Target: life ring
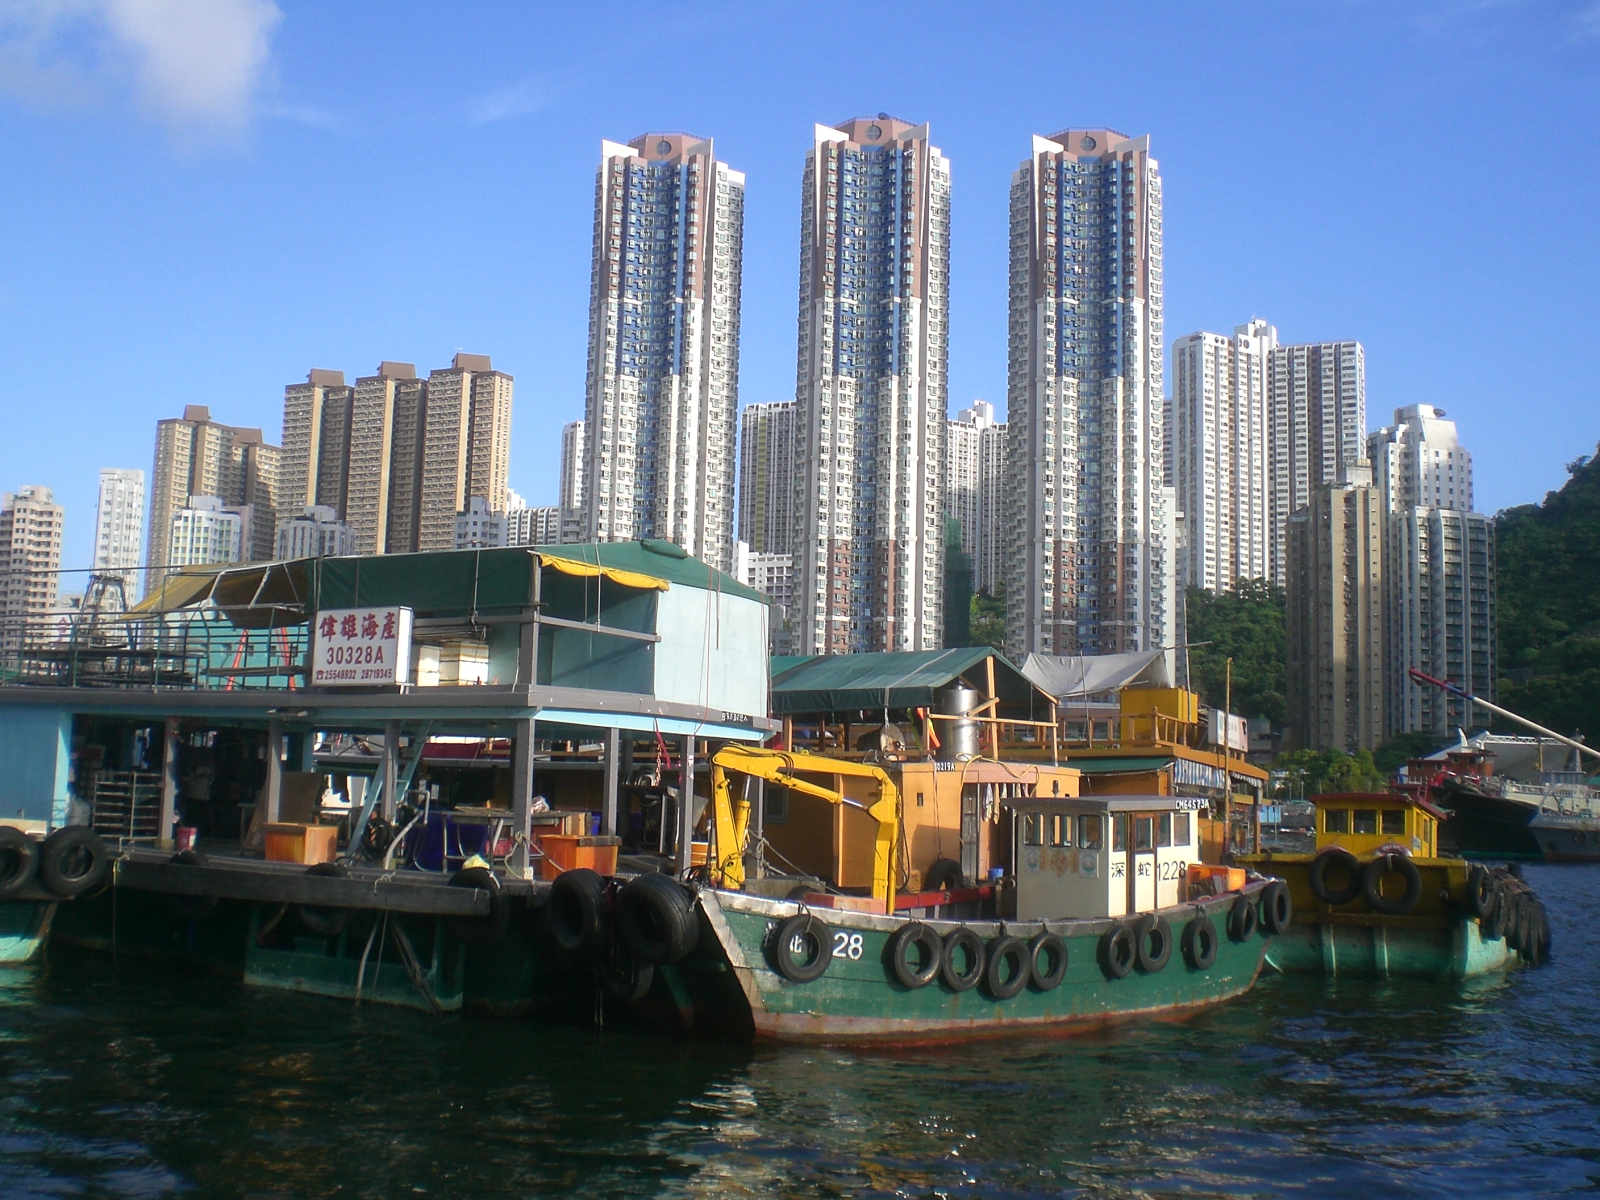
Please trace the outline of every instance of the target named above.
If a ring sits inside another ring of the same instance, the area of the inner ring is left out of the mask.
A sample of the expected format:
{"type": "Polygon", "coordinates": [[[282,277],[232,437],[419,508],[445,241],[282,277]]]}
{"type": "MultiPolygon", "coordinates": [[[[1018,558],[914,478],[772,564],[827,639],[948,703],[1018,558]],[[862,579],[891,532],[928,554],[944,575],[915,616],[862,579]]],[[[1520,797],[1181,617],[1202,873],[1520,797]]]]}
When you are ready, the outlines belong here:
{"type": "Polygon", "coordinates": [[[1337,907],[1351,902],[1362,893],[1363,878],[1361,864],[1355,855],[1342,847],[1334,846],[1319,852],[1314,858],[1308,872],[1308,885],[1314,896],[1323,903],[1333,907],[1337,907]],[[1344,888],[1334,889],[1327,882],[1327,872],[1333,865],[1345,870],[1348,882],[1344,888]]]}
{"type": "Polygon", "coordinates": [[[1010,935],[1003,935],[988,944],[984,972],[984,981],[989,994],[998,1000],[1008,1000],[1021,993],[1027,986],[1031,978],[1030,959],[1027,946],[1019,939],[1010,935]]]}
{"type": "Polygon", "coordinates": [[[914,990],[927,986],[938,977],[943,957],[943,944],[937,933],[929,926],[921,922],[912,921],[901,927],[889,938],[886,950],[892,977],[903,987],[914,990]],[[919,965],[912,965],[915,954],[919,965]]]}
{"type": "Polygon", "coordinates": [[[1132,932],[1126,924],[1117,921],[1102,936],[1098,947],[1101,968],[1108,979],[1122,979],[1130,973],[1137,959],[1137,950],[1132,932]]]}
{"type": "Polygon", "coordinates": [[[832,932],[828,926],[808,911],[790,917],[777,926],[771,938],[770,949],[775,970],[793,983],[809,983],[819,978],[828,970],[831,960],[832,932]]]}
{"type": "Polygon", "coordinates": [[[1190,970],[1207,971],[1215,962],[1219,944],[1215,924],[1202,912],[1186,925],[1181,940],[1181,947],[1184,959],[1190,970]]]}
{"type": "Polygon", "coordinates": [[[49,891],[62,898],[76,897],[97,885],[106,873],[109,862],[109,854],[102,840],[87,827],[73,826],[59,829],[47,836],[41,848],[38,866],[39,879],[49,891]]]}
{"type": "Polygon", "coordinates": [[[944,858],[935,860],[923,877],[923,891],[957,890],[968,886],[959,861],[944,858]]]}
{"type": "MultiPolygon", "coordinates": [[[[336,937],[345,929],[352,912],[347,908],[306,905],[296,905],[295,914],[300,924],[312,935],[325,938],[336,937]]],[[[311,865],[304,874],[311,877],[348,878],[348,870],[341,864],[333,862],[324,862],[311,865]]]]}
{"type": "MultiPolygon", "coordinates": [[[[218,899],[215,895],[197,894],[169,893],[168,898],[170,905],[180,918],[189,922],[196,922],[208,916],[217,907],[218,899]]],[[[168,863],[200,867],[209,865],[204,854],[198,850],[190,849],[175,853],[168,863]]]]}
{"type": "Polygon", "coordinates": [[[1291,895],[1287,883],[1280,879],[1273,879],[1264,890],[1260,898],[1260,923],[1265,934],[1276,936],[1287,933],[1291,925],[1293,912],[1291,895]]]}
{"type": "Polygon", "coordinates": [[[1163,970],[1170,959],[1173,945],[1171,926],[1166,917],[1147,913],[1137,923],[1134,934],[1136,951],[1134,964],[1141,973],[1152,974],[1163,970]]]}
{"type": "Polygon", "coordinates": [[[40,854],[39,845],[30,837],[13,826],[0,826],[0,900],[9,899],[17,895],[31,884],[36,876],[40,854]]]}
{"type": "Polygon", "coordinates": [[[1235,898],[1230,908],[1227,919],[1227,930],[1229,938],[1236,943],[1248,941],[1255,932],[1257,924],[1257,915],[1255,907],[1247,896],[1240,895],[1235,898]]]}
{"type": "Polygon", "coordinates": [[[1370,907],[1376,912],[1387,915],[1402,915],[1411,911],[1421,897],[1422,883],[1420,872],[1408,855],[1392,854],[1376,858],[1366,866],[1362,876],[1362,891],[1370,907]],[[1391,873],[1400,875],[1405,882],[1405,890],[1400,898],[1392,900],[1384,896],[1381,889],[1384,878],[1391,873]]]}
{"type": "Polygon", "coordinates": [[[951,931],[943,938],[940,978],[952,991],[963,992],[976,986],[983,978],[987,963],[982,939],[970,928],[963,925],[951,931]],[[957,965],[961,953],[966,955],[967,966],[964,971],[957,965]]]}
{"type": "Polygon", "coordinates": [[[458,870],[449,881],[451,886],[486,890],[490,895],[490,912],[482,917],[453,916],[450,921],[450,926],[457,939],[470,946],[486,946],[498,942],[506,932],[510,916],[509,898],[505,895],[499,879],[490,868],[473,866],[458,870]]]}
{"type": "Polygon", "coordinates": [[[630,881],[616,894],[615,917],[620,933],[638,959],[646,963],[677,963],[689,955],[698,943],[699,927],[692,903],[684,887],[666,874],[654,873],[639,876],[630,881]]]}
{"type": "Polygon", "coordinates": [[[605,933],[604,897],[606,886],[604,878],[588,868],[575,868],[561,873],[553,883],[545,906],[545,914],[551,939],[559,950],[568,954],[584,956],[597,952],[604,943],[605,933]]]}
{"type": "Polygon", "coordinates": [[[1482,865],[1473,865],[1469,870],[1466,882],[1466,908],[1471,915],[1479,920],[1480,925],[1488,919],[1493,912],[1499,897],[1494,877],[1482,865]]]}
{"type": "Polygon", "coordinates": [[[1032,986],[1040,992],[1052,991],[1064,981],[1068,965],[1068,951],[1065,941],[1058,935],[1045,931],[1036,935],[1029,943],[1030,971],[1032,986]],[[1044,966],[1047,959],[1050,966],[1044,966]]]}

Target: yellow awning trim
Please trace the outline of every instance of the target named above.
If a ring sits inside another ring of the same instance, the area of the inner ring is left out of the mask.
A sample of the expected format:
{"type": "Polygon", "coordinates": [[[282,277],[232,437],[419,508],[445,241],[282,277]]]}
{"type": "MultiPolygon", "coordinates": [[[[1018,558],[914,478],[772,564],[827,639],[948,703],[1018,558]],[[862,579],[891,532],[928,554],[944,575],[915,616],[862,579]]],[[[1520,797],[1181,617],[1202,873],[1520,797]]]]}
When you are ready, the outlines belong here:
{"type": "Polygon", "coordinates": [[[601,566],[568,558],[540,553],[538,557],[543,565],[551,567],[563,573],[582,578],[603,577],[623,586],[640,589],[670,590],[670,583],[663,579],[639,573],[601,566]]]}

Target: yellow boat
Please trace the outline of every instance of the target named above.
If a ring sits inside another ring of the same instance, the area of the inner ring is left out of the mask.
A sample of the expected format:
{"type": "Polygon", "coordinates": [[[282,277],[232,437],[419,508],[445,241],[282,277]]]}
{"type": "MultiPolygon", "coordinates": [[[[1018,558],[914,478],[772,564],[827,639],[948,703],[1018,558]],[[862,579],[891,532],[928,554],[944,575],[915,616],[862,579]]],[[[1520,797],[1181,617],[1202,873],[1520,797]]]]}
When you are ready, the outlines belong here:
{"type": "Polygon", "coordinates": [[[1236,863],[1287,882],[1294,916],[1288,934],[1272,940],[1267,962],[1282,971],[1383,977],[1397,974],[1462,978],[1504,968],[1516,962],[1537,963],[1549,953],[1550,935],[1545,908],[1513,868],[1496,868],[1438,855],[1438,827],[1443,814],[1425,800],[1401,793],[1340,793],[1315,796],[1316,853],[1285,854],[1268,851],[1233,856],[1236,863]]]}

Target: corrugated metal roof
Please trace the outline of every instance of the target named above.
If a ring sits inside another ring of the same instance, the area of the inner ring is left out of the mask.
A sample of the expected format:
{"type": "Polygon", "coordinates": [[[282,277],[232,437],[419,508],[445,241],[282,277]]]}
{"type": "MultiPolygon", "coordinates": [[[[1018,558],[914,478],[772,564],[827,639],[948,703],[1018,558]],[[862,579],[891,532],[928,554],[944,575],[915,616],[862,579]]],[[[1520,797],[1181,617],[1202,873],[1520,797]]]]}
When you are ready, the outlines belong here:
{"type": "Polygon", "coordinates": [[[1010,715],[1049,720],[1050,699],[990,647],[964,647],[937,651],[915,652],[888,652],[796,658],[791,666],[779,673],[775,662],[771,696],[775,714],[823,713],[890,708],[930,707],[935,693],[961,677],[981,691],[986,685],[985,659],[994,658],[996,688],[1003,703],[1014,708],[1020,704],[1030,712],[1010,715]]]}

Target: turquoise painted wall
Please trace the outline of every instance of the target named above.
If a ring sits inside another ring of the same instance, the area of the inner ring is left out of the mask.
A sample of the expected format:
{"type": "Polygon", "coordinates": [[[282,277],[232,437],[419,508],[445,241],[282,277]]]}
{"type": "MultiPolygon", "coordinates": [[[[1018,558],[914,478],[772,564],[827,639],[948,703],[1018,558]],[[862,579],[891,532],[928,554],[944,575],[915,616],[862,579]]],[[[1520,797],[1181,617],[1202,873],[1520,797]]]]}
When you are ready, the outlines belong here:
{"type": "Polygon", "coordinates": [[[69,759],[72,718],[70,711],[64,708],[8,706],[0,714],[0,817],[47,821],[57,826],[65,823],[68,800],[69,759]]]}

